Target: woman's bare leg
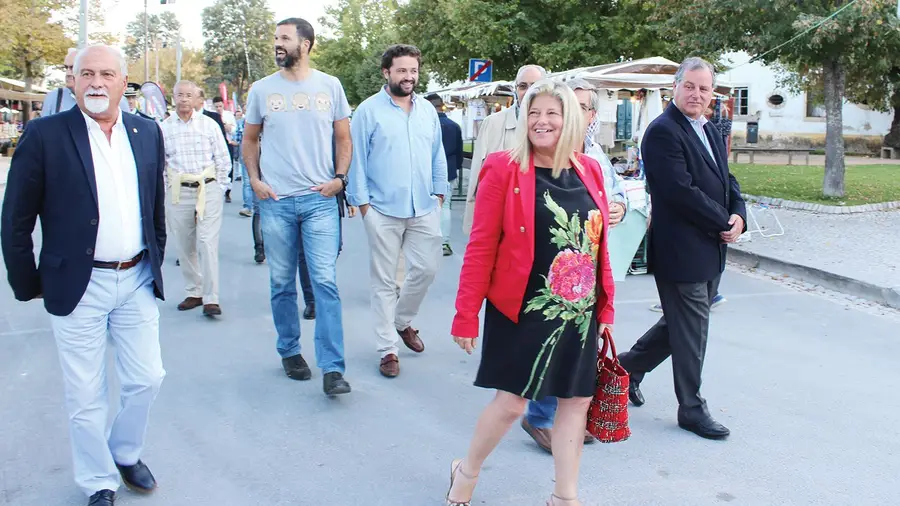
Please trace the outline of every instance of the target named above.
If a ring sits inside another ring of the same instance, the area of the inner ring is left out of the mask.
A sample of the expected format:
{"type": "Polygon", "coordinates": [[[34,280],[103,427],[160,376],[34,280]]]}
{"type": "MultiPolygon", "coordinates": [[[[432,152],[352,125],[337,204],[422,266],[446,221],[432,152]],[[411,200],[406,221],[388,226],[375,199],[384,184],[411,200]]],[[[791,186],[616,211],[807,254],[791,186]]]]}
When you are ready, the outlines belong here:
{"type": "MultiPolygon", "coordinates": [[[[473,478],[477,477],[485,460],[496,447],[515,421],[523,414],[527,401],[522,397],[506,392],[498,391],[495,397],[485,408],[478,419],[468,452],[460,467],[461,472],[457,473],[449,496],[449,500],[463,502],[471,499],[476,482],[473,478]]],[[[582,426],[582,439],[584,429],[582,426]]]]}
{"type": "Polygon", "coordinates": [[[591,401],[589,397],[565,399],[560,398],[555,420],[552,430],[551,443],[555,469],[555,484],[554,493],[557,497],[557,503],[566,504],[581,504],[577,501],[569,502],[563,502],[559,499],[574,499],[578,497],[578,478],[586,425],[587,411],[591,401]]]}

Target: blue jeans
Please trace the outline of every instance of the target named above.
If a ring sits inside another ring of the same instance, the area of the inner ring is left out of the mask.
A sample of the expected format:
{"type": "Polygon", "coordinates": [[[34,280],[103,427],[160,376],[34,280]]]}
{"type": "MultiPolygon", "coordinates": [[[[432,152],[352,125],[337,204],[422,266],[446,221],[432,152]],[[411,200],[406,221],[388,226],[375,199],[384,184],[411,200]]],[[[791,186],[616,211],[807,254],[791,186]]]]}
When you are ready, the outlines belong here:
{"type": "Polygon", "coordinates": [[[526,419],[531,426],[541,429],[548,429],[552,428],[558,404],[557,398],[548,396],[539,401],[529,401],[526,415],[526,419]]]}
{"type": "Polygon", "coordinates": [[[317,310],[314,340],[317,366],[325,373],[345,371],[341,300],[336,283],[336,266],[339,244],[339,217],[336,199],[324,197],[317,193],[295,197],[283,198],[279,200],[267,199],[260,201],[261,225],[270,272],[271,302],[274,323],[278,334],[276,348],[283,359],[300,354],[300,320],[296,283],[299,265],[301,240],[317,310]]]}
{"type": "Polygon", "coordinates": [[[252,189],[250,182],[250,178],[242,157],[240,159],[240,165],[242,173],[242,188],[243,208],[253,211],[254,214],[259,212],[259,200],[252,189]]]}
{"type": "Polygon", "coordinates": [[[298,249],[299,253],[298,258],[299,273],[301,289],[303,296],[304,304],[308,306],[315,303],[315,298],[312,289],[308,266],[305,257],[302,239],[298,244],[298,249]]]}

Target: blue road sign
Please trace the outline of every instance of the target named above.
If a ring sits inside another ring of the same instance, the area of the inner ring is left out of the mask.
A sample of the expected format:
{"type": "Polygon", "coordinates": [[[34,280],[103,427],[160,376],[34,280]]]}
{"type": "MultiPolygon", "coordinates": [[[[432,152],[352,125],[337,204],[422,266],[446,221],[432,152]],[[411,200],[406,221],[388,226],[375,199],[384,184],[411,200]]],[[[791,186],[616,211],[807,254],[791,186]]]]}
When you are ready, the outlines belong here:
{"type": "Polygon", "coordinates": [[[470,59],[469,62],[468,78],[467,80],[471,82],[492,82],[492,76],[493,70],[492,61],[488,59],[470,59]]]}

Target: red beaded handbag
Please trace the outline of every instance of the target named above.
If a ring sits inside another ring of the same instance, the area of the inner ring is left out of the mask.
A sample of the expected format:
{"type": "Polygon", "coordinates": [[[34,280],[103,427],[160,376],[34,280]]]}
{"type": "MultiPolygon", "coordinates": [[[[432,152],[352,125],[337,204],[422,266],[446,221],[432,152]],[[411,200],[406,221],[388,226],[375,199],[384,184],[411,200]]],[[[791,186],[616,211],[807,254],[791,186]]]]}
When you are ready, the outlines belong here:
{"type": "Polygon", "coordinates": [[[627,405],[628,401],[629,379],[628,373],[619,363],[614,341],[608,328],[602,334],[603,344],[598,357],[598,371],[595,392],[588,411],[587,422],[587,431],[600,441],[607,443],[624,441],[630,437],[631,432],[628,426],[628,416],[627,405]],[[611,351],[611,357],[607,356],[607,351],[611,351]]]}

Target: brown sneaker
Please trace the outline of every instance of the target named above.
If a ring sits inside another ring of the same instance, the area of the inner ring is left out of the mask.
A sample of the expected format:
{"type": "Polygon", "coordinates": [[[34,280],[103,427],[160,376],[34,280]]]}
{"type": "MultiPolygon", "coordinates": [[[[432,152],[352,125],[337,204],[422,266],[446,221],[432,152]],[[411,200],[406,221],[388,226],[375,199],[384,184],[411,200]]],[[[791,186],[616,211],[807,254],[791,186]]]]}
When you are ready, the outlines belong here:
{"type": "Polygon", "coordinates": [[[193,309],[202,306],[203,304],[202,298],[196,297],[186,297],[182,302],[178,304],[177,309],[180,311],[184,311],[193,309]]]}
{"type": "Polygon", "coordinates": [[[589,431],[585,430],[584,444],[591,444],[595,442],[596,440],[593,435],[591,435],[589,431]]]}
{"type": "Polygon", "coordinates": [[[552,454],[551,441],[551,429],[541,429],[533,427],[524,416],[521,423],[523,429],[536,443],[539,447],[547,452],[552,454]]]}
{"type": "Polygon", "coordinates": [[[389,354],[381,359],[379,370],[383,376],[391,378],[398,376],[400,371],[399,366],[399,360],[396,354],[389,354]]]}
{"type": "Polygon", "coordinates": [[[203,306],[203,314],[207,316],[218,316],[222,314],[221,307],[217,304],[207,304],[203,306]]]}
{"type": "Polygon", "coordinates": [[[407,327],[406,329],[397,331],[406,346],[411,350],[417,353],[421,353],[425,350],[424,344],[419,337],[419,332],[411,327],[407,327]]]}

